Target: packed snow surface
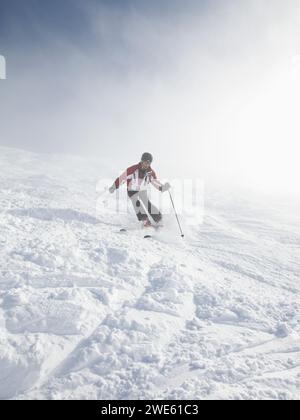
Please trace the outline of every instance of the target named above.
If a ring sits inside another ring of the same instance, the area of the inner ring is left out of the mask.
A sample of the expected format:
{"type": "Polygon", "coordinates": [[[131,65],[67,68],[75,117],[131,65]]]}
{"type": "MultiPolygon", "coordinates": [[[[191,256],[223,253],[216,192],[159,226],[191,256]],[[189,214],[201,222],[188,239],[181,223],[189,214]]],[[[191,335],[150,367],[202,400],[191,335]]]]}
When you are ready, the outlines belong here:
{"type": "Polygon", "coordinates": [[[154,238],[146,241],[131,212],[116,213],[112,196],[96,187],[101,177],[115,176],[116,167],[77,157],[39,155],[14,149],[0,148],[0,264],[0,398],[5,399],[300,399],[300,207],[294,202],[242,192],[229,193],[221,190],[205,190],[205,215],[203,223],[188,227],[183,214],[181,218],[186,235],[184,240],[180,237],[174,215],[167,216],[165,229],[154,234],[154,238]],[[129,227],[128,233],[120,233],[120,227],[129,227]]]}

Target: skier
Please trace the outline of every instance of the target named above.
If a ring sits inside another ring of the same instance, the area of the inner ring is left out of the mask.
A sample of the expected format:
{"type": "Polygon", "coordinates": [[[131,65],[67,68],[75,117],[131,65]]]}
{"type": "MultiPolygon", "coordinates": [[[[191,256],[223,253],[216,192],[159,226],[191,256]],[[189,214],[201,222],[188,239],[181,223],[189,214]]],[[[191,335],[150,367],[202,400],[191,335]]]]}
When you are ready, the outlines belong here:
{"type": "Polygon", "coordinates": [[[134,165],[128,168],[114,183],[109,189],[109,192],[113,194],[124,182],[127,182],[127,189],[128,195],[131,200],[138,219],[142,223],[144,227],[151,227],[152,225],[150,218],[158,225],[162,220],[162,215],[158,209],[149,201],[147,189],[150,183],[157,189],[162,192],[168,191],[171,187],[169,183],[163,185],[157,178],[156,174],[151,167],[153,160],[151,153],[144,153],[139,164],[134,165]]]}

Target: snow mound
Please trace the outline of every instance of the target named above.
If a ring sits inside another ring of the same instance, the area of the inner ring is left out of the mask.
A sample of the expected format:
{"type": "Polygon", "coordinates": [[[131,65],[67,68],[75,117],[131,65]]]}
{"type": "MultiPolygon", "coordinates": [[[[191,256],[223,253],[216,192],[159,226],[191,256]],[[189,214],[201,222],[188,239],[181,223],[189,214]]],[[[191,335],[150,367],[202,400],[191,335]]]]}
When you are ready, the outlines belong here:
{"type": "MultiPolygon", "coordinates": [[[[154,234],[152,240],[144,241],[142,231],[135,227],[124,234],[119,233],[120,227],[136,225],[132,213],[117,213],[112,201],[105,207],[97,206],[98,195],[96,187],[100,168],[107,179],[107,165],[72,157],[49,157],[1,147],[0,204],[0,399],[279,399],[300,399],[300,292],[299,275],[300,213],[278,203],[269,207],[257,197],[217,194],[207,190],[205,223],[189,227],[182,216],[186,236],[184,240],[180,237],[173,215],[166,218],[165,229],[154,234]]],[[[111,195],[104,200],[114,200],[111,195]]]]}

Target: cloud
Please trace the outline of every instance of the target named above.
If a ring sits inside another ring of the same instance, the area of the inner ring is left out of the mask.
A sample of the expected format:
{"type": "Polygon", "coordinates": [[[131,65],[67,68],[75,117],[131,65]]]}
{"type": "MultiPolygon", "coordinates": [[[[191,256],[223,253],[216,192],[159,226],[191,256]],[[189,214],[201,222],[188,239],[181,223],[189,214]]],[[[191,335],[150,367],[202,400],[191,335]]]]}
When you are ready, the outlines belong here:
{"type": "Polygon", "coordinates": [[[151,150],[157,157],[158,164],[168,173],[204,174],[233,180],[237,178],[256,184],[261,178],[270,184],[273,177],[285,185],[293,175],[290,170],[288,176],[279,180],[276,168],[282,161],[282,151],[287,143],[290,151],[285,158],[285,168],[295,154],[295,138],[300,134],[294,110],[299,106],[298,93],[299,81],[295,74],[293,61],[299,52],[297,42],[299,38],[299,2],[292,0],[284,2],[277,0],[243,1],[232,0],[203,2],[168,2],[76,2],[77,12],[83,18],[76,34],[72,25],[64,33],[52,31],[53,26],[47,24],[45,29],[38,21],[35,26],[37,33],[41,33],[41,43],[34,43],[21,51],[14,45],[10,51],[10,78],[1,89],[2,140],[15,146],[45,151],[112,156],[116,167],[132,162],[145,150],[151,150]]]}

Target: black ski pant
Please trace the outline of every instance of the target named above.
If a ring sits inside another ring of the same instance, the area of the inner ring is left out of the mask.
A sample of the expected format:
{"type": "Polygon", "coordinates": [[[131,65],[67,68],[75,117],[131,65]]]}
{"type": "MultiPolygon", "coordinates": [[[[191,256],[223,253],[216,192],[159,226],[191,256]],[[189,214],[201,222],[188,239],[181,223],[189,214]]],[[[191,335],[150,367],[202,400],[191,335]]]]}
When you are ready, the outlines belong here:
{"type": "Polygon", "coordinates": [[[142,190],[138,192],[132,191],[128,191],[128,195],[131,200],[136,214],[139,221],[143,221],[147,220],[148,216],[151,216],[155,223],[159,223],[162,219],[162,215],[158,209],[151,203],[148,197],[147,191],[142,190]]]}

